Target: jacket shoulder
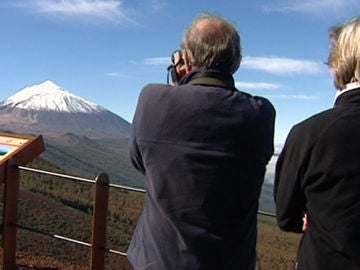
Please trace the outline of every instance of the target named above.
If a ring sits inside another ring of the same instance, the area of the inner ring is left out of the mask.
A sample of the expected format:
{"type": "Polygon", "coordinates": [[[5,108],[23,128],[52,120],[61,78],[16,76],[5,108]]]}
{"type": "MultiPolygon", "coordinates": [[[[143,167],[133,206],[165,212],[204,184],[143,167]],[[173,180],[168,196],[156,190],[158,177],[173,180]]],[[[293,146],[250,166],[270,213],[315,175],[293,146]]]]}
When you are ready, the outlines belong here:
{"type": "Polygon", "coordinates": [[[318,132],[319,128],[325,128],[325,126],[327,126],[331,124],[330,120],[334,120],[333,109],[328,109],[328,110],[320,112],[309,117],[293,126],[293,128],[291,129],[298,131],[303,130],[307,132],[305,133],[308,133],[312,131],[314,132],[318,132]]]}
{"type": "Polygon", "coordinates": [[[171,88],[172,87],[171,85],[156,83],[152,83],[144,86],[141,91],[141,94],[147,94],[148,92],[159,91],[171,88]]]}
{"type": "Polygon", "coordinates": [[[266,112],[267,113],[275,116],[276,114],[276,110],[274,106],[267,98],[259,96],[251,96],[250,99],[252,99],[261,110],[262,112],[266,112]]]}

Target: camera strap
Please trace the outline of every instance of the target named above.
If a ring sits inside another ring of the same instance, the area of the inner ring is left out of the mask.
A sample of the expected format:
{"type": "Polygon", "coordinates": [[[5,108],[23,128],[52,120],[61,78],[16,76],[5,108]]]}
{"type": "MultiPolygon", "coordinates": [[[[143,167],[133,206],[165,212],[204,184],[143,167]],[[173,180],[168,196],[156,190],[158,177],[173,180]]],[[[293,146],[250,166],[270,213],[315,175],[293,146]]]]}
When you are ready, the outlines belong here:
{"type": "Polygon", "coordinates": [[[189,79],[187,83],[190,84],[213,85],[218,86],[235,87],[234,79],[233,79],[232,75],[231,75],[227,73],[215,71],[199,71],[201,72],[194,73],[189,79]]]}

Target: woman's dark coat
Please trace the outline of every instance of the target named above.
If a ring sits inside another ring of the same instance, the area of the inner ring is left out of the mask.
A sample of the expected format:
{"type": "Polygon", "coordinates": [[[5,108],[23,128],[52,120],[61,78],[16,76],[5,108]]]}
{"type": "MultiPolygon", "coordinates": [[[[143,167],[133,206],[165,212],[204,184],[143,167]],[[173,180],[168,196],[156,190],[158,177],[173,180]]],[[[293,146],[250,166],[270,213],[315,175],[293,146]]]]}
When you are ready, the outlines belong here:
{"type": "Polygon", "coordinates": [[[303,223],[302,218],[305,211],[308,216],[308,229],[304,234],[299,249],[296,269],[307,270],[319,269],[340,270],[360,270],[360,89],[355,89],[339,96],[333,109],[328,110],[316,115],[293,127],[287,139],[286,143],[277,163],[275,181],[275,195],[278,224],[282,230],[301,233],[303,223]]]}

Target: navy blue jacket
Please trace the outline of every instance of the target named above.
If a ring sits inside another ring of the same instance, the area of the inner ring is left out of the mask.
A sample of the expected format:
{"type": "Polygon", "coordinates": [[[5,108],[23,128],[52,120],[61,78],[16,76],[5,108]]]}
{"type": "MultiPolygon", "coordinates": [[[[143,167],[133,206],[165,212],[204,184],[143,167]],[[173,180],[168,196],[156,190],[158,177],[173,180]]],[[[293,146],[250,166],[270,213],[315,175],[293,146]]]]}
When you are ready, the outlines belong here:
{"type": "Polygon", "coordinates": [[[153,84],[146,86],[141,93],[132,125],[132,134],[130,146],[130,154],[135,167],[146,176],[146,204],[128,249],[128,258],[136,270],[144,269],[151,270],[254,269],[256,254],[257,217],[258,201],[264,177],[265,167],[273,153],[273,141],[275,110],[268,100],[238,91],[233,85],[232,76],[211,78],[206,82],[194,78],[202,74],[195,71],[188,75],[176,86],[153,84]],[[217,81],[225,81],[225,85],[218,85],[217,81]]]}
{"type": "Polygon", "coordinates": [[[320,113],[294,126],[289,134],[285,145],[277,162],[275,178],[275,194],[277,218],[280,228],[286,231],[302,233],[302,218],[305,211],[308,216],[308,228],[303,236],[299,249],[296,269],[303,270],[324,269],[335,270],[360,270],[360,122],[360,89],[355,89],[340,95],[337,99],[334,108],[320,113]]]}

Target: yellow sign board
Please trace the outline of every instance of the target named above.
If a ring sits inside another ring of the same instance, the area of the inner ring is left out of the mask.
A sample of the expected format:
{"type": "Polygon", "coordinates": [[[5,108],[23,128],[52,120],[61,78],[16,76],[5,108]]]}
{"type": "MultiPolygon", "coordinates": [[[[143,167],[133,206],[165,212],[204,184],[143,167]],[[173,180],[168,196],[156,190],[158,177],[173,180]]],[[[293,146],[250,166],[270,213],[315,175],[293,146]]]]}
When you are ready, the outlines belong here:
{"type": "Polygon", "coordinates": [[[43,141],[42,136],[35,137],[25,136],[20,135],[16,134],[0,133],[0,165],[4,163],[12,157],[16,156],[18,165],[24,165],[31,161],[39,155],[44,151],[44,145],[43,141]]]}

